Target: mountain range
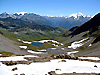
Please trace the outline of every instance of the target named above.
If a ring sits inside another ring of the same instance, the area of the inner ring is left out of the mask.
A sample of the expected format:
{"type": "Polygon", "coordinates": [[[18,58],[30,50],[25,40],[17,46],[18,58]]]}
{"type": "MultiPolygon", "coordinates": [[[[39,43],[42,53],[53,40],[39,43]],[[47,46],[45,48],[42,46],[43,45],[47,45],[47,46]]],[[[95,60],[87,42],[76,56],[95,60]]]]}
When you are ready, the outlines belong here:
{"type": "Polygon", "coordinates": [[[81,25],[82,24],[91,19],[91,16],[87,15],[85,15],[79,12],[79,13],[72,14],[68,16],[43,16],[32,13],[23,12],[19,13],[16,13],[12,14],[4,12],[5,13],[2,13],[0,14],[0,18],[6,18],[10,17],[16,19],[20,19],[24,21],[26,21],[31,24],[33,23],[41,25],[46,25],[54,27],[60,26],[68,28],[70,28],[81,25]]]}
{"type": "Polygon", "coordinates": [[[42,25],[33,21],[19,19],[17,18],[15,19],[11,17],[6,17],[8,18],[0,18],[0,31],[6,35],[12,38],[12,37],[15,38],[20,38],[26,40],[35,40],[47,38],[51,38],[58,37],[59,35],[63,35],[61,34],[65,32],[69,29],[60,26],[58,27],[52,27],[47,25],[43,25],[42,23],[42,25]],[[12,36],[15,35],[14,37],[12,36]]]}

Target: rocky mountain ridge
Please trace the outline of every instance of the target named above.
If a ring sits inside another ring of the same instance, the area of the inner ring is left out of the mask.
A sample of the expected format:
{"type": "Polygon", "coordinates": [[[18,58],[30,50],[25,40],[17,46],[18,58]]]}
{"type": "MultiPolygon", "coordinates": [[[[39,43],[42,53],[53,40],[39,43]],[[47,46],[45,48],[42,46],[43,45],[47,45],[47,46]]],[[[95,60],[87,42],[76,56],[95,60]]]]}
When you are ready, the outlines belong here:
{"type": "Polygon", "coordinates": [[[67,27],[65,28],[70,28],[81,25],[82,24],[89,20],[91,17],[92,16],[86,15],[85,15],[79,12],[79,13],[72,14],[69,16],[43,16],[32,13],[25,12],[17,13],[12,14],[4,12],[5,13],[1,13],[0,16],[0,18],[4,18],[11,17],[15,19],[19,19],[26,20],[30,21],[30,20],[39,24],[47,25],[55,27],[58,26],[67,27]]]}

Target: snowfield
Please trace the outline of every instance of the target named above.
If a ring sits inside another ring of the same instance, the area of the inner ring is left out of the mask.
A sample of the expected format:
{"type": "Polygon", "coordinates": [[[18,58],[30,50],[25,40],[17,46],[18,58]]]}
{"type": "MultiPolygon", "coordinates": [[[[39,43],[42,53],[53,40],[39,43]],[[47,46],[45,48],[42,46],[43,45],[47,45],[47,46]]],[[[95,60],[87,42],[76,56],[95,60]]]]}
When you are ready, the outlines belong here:
{"type": "Polygon", "coordinates": [[[68,46],[68,48],[72,48],[72,49],[75,49],[82,46],[83,45],[91,40],[88,40],[89,39],[89,37],[86,38],[76,42],[74,42],[71,44],[71,46],[68,46]],[[86,41],[87,39],[88,41],[86,41]],[[85,40],[86,42],[84,42],[85,40]],[[84,43],[83,42],[84,42],[84,43]]]}
{"type": "MultiPolygon", "coordinates": [[[[43,43],[51,41],[51,42],[63,45],[64,44],[57,42],[59,41],[51,40],[42,40],[37,42],[43,43]]],[[[57,44],[56,46],[58,46],[57,44]]],[[[54,45],[55,45],[55,44],[54,43],[54,45]]]]}
{"type": "Polygon", "coordinates": [[[40,51],[48,51],[45,49],[41,49],[43,50],[37,50],[40,51]]]}
{"type": "Polygon", "coordinates": [[[78,57],[81,59],[87,59],[96,60],[100,60],[100,58],[98,57],[78,57]]]}
{"type": "MultiPolygon", "coordinates": [[[[56,60],[52,60],[49,62],[40,63],[42,62],[35,63],[37,62],[34,63],[34,62],[29,65],[22,65],[22,64],[11,66],[7,66],[1,63],[0,64],[0,75],[11,75],[18,74],[19,75],[23,73],[26,75],[44,75],[49,73],[47,72],[54,71],[58,74],[67,73],[74,73],[72,72],[81,73],[100,73],[100,63],[89,62],[85,61],[73,60],[63,59],[64,60],[67,62],[63,62],[61,61],[62,59],[54,59],[56,60]],[[19,70],[11,71],[13,68],[17,67],[18,69],[19,70]],[[97,65],[97,67],[94,67],[94,65],[97,65]],[[56,70],[56,69],[60,69],[61,70],[56,70]]],[[[1,57],[0,59],[1,61],[1,57]]]]}
{"type": "Polygon", "coordinates": [[[16,40],[23,42],[21,43],[30,44],[33,42],[24,41],[20,39],[18,39],[16,40]]]}
{"type": "Polygon", "coordinates": [[[37,54],[44,54],[46,52],[37,52],[30,50],[26,50],[30,53],[37,54]]]}
{"type": "Polygon", "coordinates": [[[68,55],[73,54],[75,54],[79,52],[80,51],[70,51],[72,52],[67,52],[68,55]]]}
{"type": "Polygon", "coordinates": [[[26,55],[24,56],[17,56],[5,57],[0,57],[0,61],[12,61],[10,60],[14,61],[25,60],[27,60],[23,58],[26,57],[37,57],[39,56],[31,55],[26,55]]]}
{"type": "Polygon", "coordinates": [[[19,48],[26,49],[27,49],[27,46],[19,46],[19,48]]]}

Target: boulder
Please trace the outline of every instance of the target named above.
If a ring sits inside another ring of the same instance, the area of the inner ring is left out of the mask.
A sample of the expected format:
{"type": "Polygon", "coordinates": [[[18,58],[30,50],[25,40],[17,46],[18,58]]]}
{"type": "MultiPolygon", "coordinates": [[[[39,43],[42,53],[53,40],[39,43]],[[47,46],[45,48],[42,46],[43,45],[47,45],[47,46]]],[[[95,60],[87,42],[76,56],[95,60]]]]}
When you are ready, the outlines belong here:
{"type": "Polygon", "coordinates": [[[66,62],[66,60],[61,60],[62,62],[66,62]]]}
{"type": "Polygon", "coordinates": [[[97,68],[97,65],[95,65],[93,66],[97,68]]]}
{"type": "Polygon", "coordinates": [[[15,68],[12,69],[12,71],[18,70],[16,66],[15,68]]]}
{"type": "Polygon", "coordinates": [[[55,70],[60,70],[60,71],[62,70],[58,68],[55,70]]]}
{"type": "Polygon", "coordinates": [[[56,75],[55,71],[51,71],[47,73],[50,75],[56,75]]]}
{"type": "Polygon", "coordinates": [[[57,55],[52,58],[61,59],[71,59],[78,60],[78,56],[77,58],[74,54],[69,55],[67,54],[63,54],[61,55],[57,55]]]}
{"type": "Polygon", "coordinates": [[[23,73],[21,74],[19,75],[26,75],[23,73]]]}

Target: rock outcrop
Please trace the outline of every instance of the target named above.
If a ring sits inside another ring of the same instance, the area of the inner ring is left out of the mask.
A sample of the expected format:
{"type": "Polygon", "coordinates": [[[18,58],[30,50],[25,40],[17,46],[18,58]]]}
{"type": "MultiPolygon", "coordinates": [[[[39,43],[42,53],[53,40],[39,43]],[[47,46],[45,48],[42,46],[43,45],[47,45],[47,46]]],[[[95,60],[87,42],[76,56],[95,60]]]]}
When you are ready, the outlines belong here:
{"type": "Polygon", "coordinates": [[[28,65],[33,62],[27,61],[1,61],[2,63],[8,66],[10,66],[20,64],[26,64],[28,65]]]}
{"type": "Polygon", "coordinates": [[[32,62],[48,62],[52,59],[51,58],[47,57],[24,57],[24,59],[25,59],[32,62]]]}
{"type": "Polygon", "coordinates": [[[77,60],[79,58],[77,57],[73,54],[70,55],[66,54],[63,54],[59,55],[51,56],[55,59],[72,59],[77,60]]]}

